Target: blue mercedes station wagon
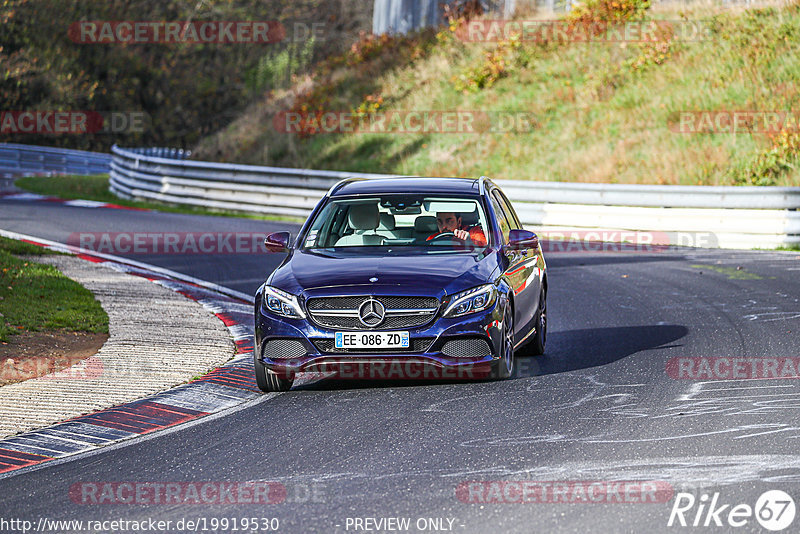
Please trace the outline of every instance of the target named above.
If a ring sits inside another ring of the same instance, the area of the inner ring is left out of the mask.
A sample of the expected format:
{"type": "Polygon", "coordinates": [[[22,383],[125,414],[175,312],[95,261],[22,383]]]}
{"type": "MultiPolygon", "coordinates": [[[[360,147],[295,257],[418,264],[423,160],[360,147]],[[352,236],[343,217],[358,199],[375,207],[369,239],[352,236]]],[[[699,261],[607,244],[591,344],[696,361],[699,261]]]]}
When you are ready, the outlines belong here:
{"type": "Polygon", "coordinates": [[[264,242],[270,252],[288,252],[287,257],[256,292],[254,365],[258,387],[265,392],[289,390],[299,372],[338,378],[441,380],[464,378],[507,378],[514,372],[515,356],[542,354],[545,349],[547,321],[546,300],[548,284],[545,261],[535,233],[523,229],[514,208],[498,186],[484,176],[480,179],[432,178],[349,179],[336,184],[317,205],[293,241],[288,232],[271,233],[264,242]]]}

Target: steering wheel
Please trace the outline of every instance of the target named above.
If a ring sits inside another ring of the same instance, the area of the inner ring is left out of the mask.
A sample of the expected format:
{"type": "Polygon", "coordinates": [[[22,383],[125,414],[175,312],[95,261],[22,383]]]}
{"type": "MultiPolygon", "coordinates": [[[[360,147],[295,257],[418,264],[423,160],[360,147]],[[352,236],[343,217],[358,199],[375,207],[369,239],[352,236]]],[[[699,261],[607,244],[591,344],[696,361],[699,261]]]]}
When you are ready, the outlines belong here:
{"type": "Polygon", "coordinates": [[[428,240],[428,243],[432,243],[438,241],[446,239],[449,240],[456,240],[454,232],[443,232],[433,237],[428,240]]]}

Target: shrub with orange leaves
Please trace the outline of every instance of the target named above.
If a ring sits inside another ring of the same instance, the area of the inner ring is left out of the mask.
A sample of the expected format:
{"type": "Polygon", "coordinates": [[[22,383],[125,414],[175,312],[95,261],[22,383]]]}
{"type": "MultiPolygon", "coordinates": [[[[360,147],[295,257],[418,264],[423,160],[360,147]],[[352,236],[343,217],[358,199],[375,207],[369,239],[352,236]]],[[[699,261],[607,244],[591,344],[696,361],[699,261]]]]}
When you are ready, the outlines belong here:
{"type": "Polygon", "coordinates": [[[606,25],[623,23],[627,21],[642,20],[646,11],[651,5],[651,0],[586,0],[573,8],[567,15],[565,19],[567,21],[569,30],[574,31],[581,27],[586,31],[591,31],[595,35],[604,32],[606,25]]]}
{"type": "Polygon", "coordinates": [[[660,65],[666,62],[672,55],[674,31],[670,26],[664,25],[659,25],[654,32],[655,40],[646,42],[639,45],[639,54],[626,61],[626,65],[635,71],[640,70],[652,65],[660,65]]]}
{"type": "Polygon", "coordinates": [[[733,179],[737,185],[750,185],[767,186],[774,185],[783,174],[796,168],[800,161],[800,132],[795,129],[782,129],[779,133],[770,135],[771,146],[761,152],[746,166],[742,169],[734,169],[733,179]]]}
{"type": "Polygon", "coordinates": [[[381,110],[384,102],[384,98],[378,94],[366,95],[364,102],[360,103],[358,107],[352,110],[354,114],[360,117],[370,117],[381,110]]]}
{"type": "Polygon", "coordinates": [[[300,117],[298,128],[298,135],[302,138],[306,138],[311,135],[319,133],[318,126],[324,113],[330,109],[330,95],[333,90],[333,86],[328,83],[322,83],[310,91],[296,97],[290,112],[300,117]]]}
{"type": "Polygon", "coordinates": [[[392,36],[388,34],[382,34],[378,36],[361,32],[359,40],[352,45],[347,56],[347,63],[352,66],[369,60],[382,54],[384,50],[396,45],[398,41],[404,39],[402,36],[392,36]]]}
{"type": "Polygon", "coordinates": [[[452,78],[453,85],[456,90],[463,93],[476,92],[482,89],[490,87],[498,80],[508,75],[512,65],[515,52],[520,48],[520,34],[514,34],[508,40],[500,41],[497,47],[484,53],[484,61],[482,65],[468,69],[466,72],[452,78]]]}

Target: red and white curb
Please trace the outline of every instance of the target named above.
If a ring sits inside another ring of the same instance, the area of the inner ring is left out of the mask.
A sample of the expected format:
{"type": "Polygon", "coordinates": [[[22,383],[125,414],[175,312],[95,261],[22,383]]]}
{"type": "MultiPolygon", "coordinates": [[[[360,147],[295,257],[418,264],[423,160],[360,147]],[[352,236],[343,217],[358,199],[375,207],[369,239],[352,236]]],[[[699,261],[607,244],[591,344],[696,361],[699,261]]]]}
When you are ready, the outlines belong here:
{"type": "Polygon", "coordinates": [[[33,193],[24,192],[22,193],[0,193],[0,200],[30,201],[47,202],[75,207],[90,208],[100,208],[117,209],[137,211],[152,211],[146,208],[130,207],[111,203],[89,200],[78,199],[72,200],[68,200],[57,197],[41,195],[33,193]]]}
{"type": "Polygon", "coordinates": [[[177,425],[228,409],[261,396],[256,384],[252,365],[253,337],[253,298],[239,292],[158,267],[114,256],[86,251],[72,246],[21,234],[0,230],[2,236],[74,255],[85,260],[103,264],[116,270],[147,279],[179,293],[197,302],[214,313],[228,328],[236,346],[236,353],[233,359],[194,381],[148,397],[82,416],[48,427],[0,440],[0,478],[20,469],[61,458],[94,450],[110,444],[177,425]]]}

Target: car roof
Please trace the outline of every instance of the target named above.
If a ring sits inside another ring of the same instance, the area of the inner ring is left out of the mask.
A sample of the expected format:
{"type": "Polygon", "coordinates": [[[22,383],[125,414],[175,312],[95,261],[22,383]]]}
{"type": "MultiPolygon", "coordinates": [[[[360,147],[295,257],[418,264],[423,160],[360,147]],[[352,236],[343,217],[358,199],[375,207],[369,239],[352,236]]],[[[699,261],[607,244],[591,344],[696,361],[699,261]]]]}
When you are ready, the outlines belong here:
{"type": "Polygon", "coordinates": [[[448,194],[453,193],[468,194],[477,196],[480,190],[478,179],[464,178],[404,177],[394,178],[362,179],[352,179],[341,182],[332,188],[330,193],[331,197],[355,195],[369,195],[391,193],[448,194]]]}

